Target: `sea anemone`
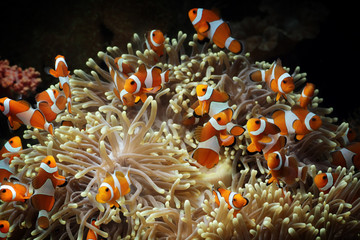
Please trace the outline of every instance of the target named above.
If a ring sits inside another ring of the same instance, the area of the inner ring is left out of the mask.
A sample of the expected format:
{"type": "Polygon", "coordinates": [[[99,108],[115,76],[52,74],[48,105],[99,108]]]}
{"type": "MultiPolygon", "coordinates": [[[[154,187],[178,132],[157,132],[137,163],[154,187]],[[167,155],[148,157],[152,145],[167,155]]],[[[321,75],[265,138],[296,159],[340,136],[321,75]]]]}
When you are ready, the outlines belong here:
{"type": "Polygon", "coordinates": [[[276,110],[282,109],[289,110],[300,98],[300,89],[306,81],[306,75],[297,67],[292,74],[297,91],[287,95],[287,100],[275,101],[276,94],[261,83],[251,82],[248,74],[257,69],[269,69],[271,64],[265,62],[251,63],[247,55],[237,55],[224,51],[209,43],[199,45],[196,33],[192,40],[185,44],[186,34],[179,32],[176,39],[165,38],[165,54],[161,58],[152,50],[144,50],[144,42],[136,33],[132,42],[127,45],[127,53],[123,53],[116,47],[108,47],[106,53],[98,52],[101,64],[89,58],[87,65],[93,69],[89,74],[81,70],[75,70],[70,81],[73,99],[72,114],[65,111],[56,118],[54,136],[37,129],[25,130],[24,138],[37,139],[39,143],[30,146],[20,152],[20,157],[15,157],[11,164],[17,168],[17,178],[28,184],[37,173],[40,163],[46,155],[55,156],[60,175],[67,177],[68,185],[56,189],[54,206],[50,213],[50,227],[43,231],[35,227],[37,213],[30,204],[18,205],[7,203],[0,205],[0,217],[11,222],[11,236],[22,236],[39,239],[50,237],[58,239],[83,239],[89,228],[107,239],[236,239],[240,238],[247,239],[326,239],[357,236],[360,229],[360,199],[353,200],[359,190],[358,174],[352,169],[336,168],[340,175],[334,187],[328,194],[319,193],[312,180],[318,171],[332,171],[330,161],[330,151],[334,150],[348,127],[346,122],[335,126],[336,119],[325,116],[333,109],[318,107],[323,99],[314,97],[308,109],[322,118],[323,124],[319,130],[309,133],[300,142],[290,138],[286,145],[288,155],[295,155],[303,165],[308,165],[310,169],[305,183],[299,182],[289,187],[287,192],[275,185],[266,185],[267,164],[261,153],[250,155],[245,151],[250,139],[247,133],[237,138],[236,145],[220,149],[220,163],[210,170],[191,161],[191,153],[199,144],[194,135],[195,127],[183,126],[182,120],[196,100],[195,88],[200,82],[230,94],[229,106],[234,110],[233,122],[242,126],[252,117],[269,116],[276,110]],[[156,95],[148,97],[146,101],[131,107],[124,106],[113,92],[114,84],[105,62],[106,57],[110,63],[119,55],[135,68],[144,63],[148,66],[159,66],[164,70],[171,69],[170,80],[156,95]],[[125,173],[130,168],[131,192],[120,200],[120,208],[112,208],[95,200],[95,195],[106,174],[119,170],[125,173]],[[219,206],[215,203],[211,190],[213,186],[226,188],[241,194],[250,201],[235,218],[222,197],[219,206]],[[74,126],[59,126],[62,120],[71,121],[74,126]],[[99,229],[91,225],[91,218],[96,218],[99,229]]]}

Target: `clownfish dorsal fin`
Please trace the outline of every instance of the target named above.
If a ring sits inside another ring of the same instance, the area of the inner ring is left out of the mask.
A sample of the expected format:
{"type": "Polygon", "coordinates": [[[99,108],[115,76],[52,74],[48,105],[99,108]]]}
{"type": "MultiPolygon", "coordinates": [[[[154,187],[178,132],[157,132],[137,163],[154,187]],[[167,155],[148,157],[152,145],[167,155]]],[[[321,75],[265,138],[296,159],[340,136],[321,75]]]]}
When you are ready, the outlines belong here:
{"type": "Polygon", "coordinates": [[[196,127],[196,128],[194,132],[194,136],[196,140],[200,141],[201,135],[203,128],[203,126],[200,126],[196,127]]]}
{"type": "Polygon", "coordinates": [[[146,67],[144,63],[143,63],[139,66],[138,71],[138,72],[142,73],[146,73],[146,67]]]}
{"type": "Polygon", "coordinates": [[[158,72],[156,73],[160,74],[162,73],[162,69],[160,67],[156,66],[155,65],[152,69],[152,73],[154,72],[158,72]]]}
{"type": "Polygon", "coordinates": [[[276,61],[276,65],[281,66],[282,66],[282,63],[279,57],[276,61]]]}
{"type": "Polygon", "coordinates": [[[221,13],[219,8],[215,7],[214,6],[211,10],[214,14],[220,18],[221,18],[221,13]]]}
{"type": "Polygon", "coordinates": [[[122,173],[124,172],[118,171],[116,171],[115,174],[118,179],[121,177],[125,178],[124,177],[126,176],[122,173]]]}
{"type": "Polygon", "coordinates": [[[17,101],[17,102],[28,107],[31,107],[30,103],[25,100],[21,100],[23,99],[17,101]]]}

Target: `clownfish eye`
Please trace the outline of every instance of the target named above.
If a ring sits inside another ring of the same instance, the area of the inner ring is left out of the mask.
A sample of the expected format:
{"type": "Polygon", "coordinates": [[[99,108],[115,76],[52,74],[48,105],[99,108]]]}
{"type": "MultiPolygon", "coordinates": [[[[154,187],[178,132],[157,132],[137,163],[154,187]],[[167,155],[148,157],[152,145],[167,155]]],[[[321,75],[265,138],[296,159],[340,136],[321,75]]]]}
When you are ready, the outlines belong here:
{"type": "Polygon", "coordinates": [[[312,118],[311,121],[314,121],[312,122],[316,121],[316,118],[312,118]]]}
{"type": "Polygon", "coordinates": [[[327,176],[325,174],[323,177],[323,180],[326,180],[327,178],[327,176]]]}
{"type": "Polygon", "coordinates": [[[282,82],[285,84],[288,82],[285,80],[282,82]]]}
{"type": "Polygon", "coordinates": [[[204,88],[201,90],[204,92],[206,92],[206,89],[204,88]]]}
{"type": "Polygon", "coordinates": [[[50,159],[47,163],[49,166],[51,163],[50,159]]]}
{"type": "Polygon", "coordinates": [[[6,193],[6,189],[4,189],[3,188],[2,193],[6,193]]]}
{"type": "Polygon", "coordinates": [[[193,10],[193,14],[196,14],[197,11],[195,10],[193,10]]]}
{"type": "Polygon", "coordinates": [[[155,37],[155,33],[153,33],[152,36],[155,37]]]}
{"type": "Polygon", "coordinates": [[[109,188],[106,188],[105,191],[108,192],[109,190],[109,188]]]}
{"type": "Polygon", "coordinates": [[[14,142],[12,140],[8,143],[12,144],[14,142]]]}
{"type": "Polygon", "coordinates": [[[219,117],[215,120],[220,121],[221,119],[221,117],[219,117]]]}
{"type": "Polygon", "coordinates": [[[0,228],[3,228],[5,226],[2,224],[0,224],[0,228]]]}
{"type": "Polygon", "coordinates": [[[276,159],[279,159],[279,155],[276,154],[276,159]]]}
{"type": "Polygon", "coordinates": [[[2,103],[0,103],[0,106],[4,106],[4,104],[2,103]]]}
{"type": "Polygon", "coordinates": [[[135,81],[131,81],[130,84],[133,85],[135,84],[135,81]]]}
{"type": "Polygon", "coordinates": [[[260,120],[256,120],[255,123],[256,124],[260,124],[260,120]]]}

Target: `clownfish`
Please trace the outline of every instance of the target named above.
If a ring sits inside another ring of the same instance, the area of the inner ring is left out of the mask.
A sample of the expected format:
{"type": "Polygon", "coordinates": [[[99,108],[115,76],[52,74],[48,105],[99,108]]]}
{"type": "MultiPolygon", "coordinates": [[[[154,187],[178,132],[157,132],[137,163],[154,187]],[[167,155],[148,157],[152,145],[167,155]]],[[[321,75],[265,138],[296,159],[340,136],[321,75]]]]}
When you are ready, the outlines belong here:
{"type": "Polygon", "coordinates": [[[115,59],[115,66],[116,64],[119,70],[117,70],[111,65],[107,56],[105,58],[105,62],[109,69],[110,74],[115,86],[113,90],[114,93],[117,98],[121,100],[124,105],[129,106],[133,106],[135,103],[135,97],[134,95],[129,93],[124,89],[125,81],[128,77],[128,75],[124,72],[133,71],[130,69],[130,65],[125,64],[122,57],[115,59]]]}
{"type": "MultiPolygon", "coordinates": [[[[129,75],[130,73],[134,73],[134,70],[132,66],[122,57],[118,57],[114,59],[114,62],[118,70],[122,73],[126,75],[129,75]]],[[[125,81],[125,80],[127,77],[123,80],[125,81]]],[[[107,59],[106,57],[105,61],[107,59]]],[[[107,64],[108,66],[110,65],[108,64],[107,64]]]]}
{"type": "Polygon", "coordinates": [[[202,41],[207,38],[211,40],[220,48],[226,48],[232,52],[236,54],[240,53],[243,49],[242,44],[237,40],[231,37],[231,31],[229,25],[221,19],[219,15],[213,11],[201,8],[192,8],[188,13],[189,18],[193,25],[198,35],[198,40],[202,41]]]}
{"type": "Polygon", "coordinates": [[[0,99],[0,109],[3,113],[8,119],[11,128],[17,124],[23,124],[32,126],[39,129],[43,129],[47,131],[53,135],[53,124],[46,121],[45,116],[41,112],[41,111],[37,109],[33,109],[27,101],[23,100],[16,101],[5,97],[0,99]]]}
{"type": "Polygon", "coordinates": [[[37,103],[37,108],[43,113],[45,117],[48,122],[55,120],[56,116],[65,109],[66,103],[66,99],[64,95],[60,94],[59,93],[56,89],[48,89],[40,93],[35,96],[35,99],[37,103]]]}
{"type": "Polygon", "coordinates": [[[28,199],[29,199],[31,195],[29,192],[28,186],[26,184],[18,182],[3,182],[3,183],[0,187],[0,199],[5,202],[9,202],[16,201],[24,202],[28,199]]]}
{"type": "Polygon", "coordinates": [[[307,174],[308,166],[299,166],[298,162],[295,157],[290,157],[285,155],[284,149],[279,150],[281,151],[276,151],[268,154],[267,160],[267,164],[270,171],[269,173],[273,176],[268,180],[268,185],[275,181],[279,186],[279,180],[281,180],[288,185],[294,184],[297,178],[304,182],[305,182],[307,174]]]}
{"type": "Polygon", "coordinates": [[[163,56],[164,52],[164,46],[165,38],[163,34],[160,30],[152,30],[148,32],[147,31],[145,38],[145,42],[148,49],[150,50],[152,49],[159,57],[163,56]]]}
{"type": "Polygon", "coordinates": [[[279,135],[280,129],[274,124],[268,121],[264,118],[252,118],[247,121],[247,130],[251,139],[251,143],[247,147],[247,151],[251,153],[259,152],[263,152],[265,159],[267,159],[268,154],[272,152],[277,151],[284,147],[286,143],[286,138],[279,135]]]}
{"type": "Polygon", "coordinates": [[[10,226],[9,222],[6,220],[0,220],[0,240],[6,240],[7,238],[10,226]]]}
{"type": "Polygon", "coordinates": [[[355,141],[356,136],[356,132],[350,128],[347,128],[346,132],[344,134],[341,138],[341,146],[346,146],[350,144],[354,139],[355,141]]]}
{"type": "Polygon", "coordinates": [[[139,67],[137,72],[132,75],[127,79],[126,79],[124,88],[126,92],[132,94],[136,96],[135,103],[140,101],[145,102],[147,98],[146,93],[155,93],[161,89],[161,84],[165,83],[169,81],[169,69],[164,72],[163,73],[160,67],[154,66],[148,70],[145,65],[146,64],[141,64],[139,67]]]}
{"type": "Polygon", "coordinates": [[[2,183],[4,179],[9,179],[11,175],[12,175],[16,172],[15,171],[14,167],[9,166],[12,160],[15,156],[20,156],[18,155],[12,155],[9,159],[8,157],[4,158],[2,155],[6,153],[16,153],[22,150],[22,145],[20,137],[16,136],[11,138],[4,144],[4,145],[0,151],[0,184],[2,183]]]}
{"type": "Polygon", "coordinates": [[[339,174],[335,173],[323,173],[316,175],[314,178],[314,182],[318,189],[326,194],[327,193],[329,192],[332,186],[334,186],[334,185],[337,180],[339,176],[339,174]]]}
{"type": "Polygon", "coordinates": [[[320,128],[322,124],[321,118],[313,113],[304,108],[295,105],[289,110],[278,110],[273,113],[272,118],[273,123],[279,127],[281,131],[280,134],[283,135],[295,134],[296,140],[300,140],[307,134],[320,128]]]}
{"type": "Polygon", "coordinates": [[[58,54],[55,58],[55,70],[53,69],[48,70],[48,73],[56,78],[59,78],[59,84],[60,90],[64,91],[67,102],[67,108],[70,114],[71,112],[71,107],[72,103],[71,98],[71,92],[69,80],[70,76],[70,72],[68,69],[68,67],[64,56],[58,54]]]}
{"type": "Polygon", "coordinates": [[[355,142],[339,150],[332,152],[331,151],[332,162],[331,162],[333,165],[345,167],[349,169],[352,165],[353,166],[358,170],[360,170],[360,142],[355,142]]]}
{"type": "MultiPolygon", "coordinates": [[[[98,238],[98,236],[96,232],[90,229],[89,229],[87,234],[86,236],[86,240],[97,240],[98,238]]],[[[96,225],[96,223],[95,225],[96,219],[92,218],[94,219],[91,219],[91,225],[98,229],[101,227],[96,225]]]]}
{"type": "Polygon", "coordinates": [[[217,188],[215,191],[214,187],[212,191],[215,199],[216,204],[219,206],[220,206],[220,198],[223,197],[225,201],[228,205],[228,209],[234,209],[234,211],[233,216],[236,217],[237,213],[239,213],[241,209],[249,203],[249,201],[248,199],[243,197],[240,193],[236,193],[226,189],[222,188],[217,188]]]}
{"type": "Polygon", "coordinates": [[[259,70],[255,71],[250,74],[250,79],[253,81],[258,82],[262,82],[260,81],[266,82],[266,83],[270,89],[276,93],[277,93],[276,100],[277,101],[279,100],[282,95],[286,100],[286,94],[287,94],[293,91],[295,87],[294,83],[293,78],[282,66],[281,61],[279,58],[277,61],[273,63],[270,69],[266,70],[259,70]]]}
{"type": "Polygon", "coordinates": [[[299,104],[302,108],[306,108],[308,106],[312,99],[314,95],[315,89],[315,85],[311,83],[307,83],[303,89],[301,95],[299,99],[299,104]]]}
{"type": "Polygon", "coordinates": [[[114,207],[119,208],[120,206],[117,201],[118,200],[119,200],[121,196],[124,196],[130,192],[130,186],[131,182],[129,178],[129,170],[128,170],[126,175],[125,175],[120,171],[116,171],[112,174],[106,173],[106,176],[103,182],[100,186],[98,190],[98,194],[96,196],[96,200],[100,203],[108,203],[112,209],[113,206],[114,207]]]}
{"type": "Polygon", "coordinates": [[[191,156],[200,164],[208,168],[212,168],[218,163],[219,159],[219,154],[220,146],[232,146],[236,140],[234,136],[240,136],[245,130],[240,126],[235,125],[230,123],[229,113],[226,113],[226,110],[214,115],[205,125],[206,126],[196,128],[195,132],[195,136],[199,141],[198,147],[194,150],[191,156]]]}
{"type": "Polygon", "coordinates": [[[65,186],[67,182],[64,176],[61,176],[58,172],[58,168],[55,160],[53,156],[49,155],[44,158],[41,163],[39,171],[36,177],[32,179],[32,184],[34,191],[34,193],[30,199],[33,207],[39,211],[37,222],[38,227],[42,229],[47,229],[50,223],[48,213],[52,208],[55,202],[54,194],[56,186],[60,187],[65,186]]]}

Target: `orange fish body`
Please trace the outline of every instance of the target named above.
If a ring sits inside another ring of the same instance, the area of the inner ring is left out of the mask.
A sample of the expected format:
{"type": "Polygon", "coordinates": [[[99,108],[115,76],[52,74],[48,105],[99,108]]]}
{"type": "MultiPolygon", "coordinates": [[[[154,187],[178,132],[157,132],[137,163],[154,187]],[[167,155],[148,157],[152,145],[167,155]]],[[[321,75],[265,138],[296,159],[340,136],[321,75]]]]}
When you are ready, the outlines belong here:
{"type": "Polygon", "coordinates": [[[48,122],[55,120],[56,116],[65,109],[66,104],[66,100],[65,96],[61,94],[59,96],[59,92],[55,89],[48,89],[36,95],[35,97],[37,104],[37,108],[43,113],[45,117],[48,122]]]}
{"type": "Polygon", "coordinates": [[[329,192],[332,186],[334,186],[335,183],[339,176],[339,174],[333,173],[323,173],[319,174],[314,177],[314,182],[320,191],[324,192],[325,194],[329,192]]]}
{"type": "Polygon", "coordinates": [[[121,196],[124,196],[130,192],[130,188],[129,169],[126,175],[119,171],[116,171],[112,174],[106,173],[106,176],[103,182],[100,186],[98,192],[96,196],[96,200],[100,203],[107,203],[112,207],[116,206],[115,207],[119,208],[120,206],[117,201],[118,200],[119,200],[121,196]]]}
{"type": "Polygon", "coordinates": [[[63,186],[67,184],[66,180],[64,176],[59,175],[57,166],[55,160],[53,156],[49,155],[42,160],[38,174],[32,181],[32,185],[34,189],[34,193],[31,198],[31,203],[33,207],[39,211],[37,222],[38,226],[42,229],[47,229],[49,226],[49,222],[48,213],[52,208],[55,202],[54,194],[56,186],[63,186]]]}
{"type": "Polygon", "coordinates": [[[21,139],[17,136],[10,138],[4,145],[0,151],[0,186],[4,179],[9,179],[11,175],[12,175],[16,172],[15,171],[14,167],[9,166],[12,160],[15,156],[20,156],[18,155],[13,155],[10,157],[3,157],[2,155],[6,153],[16,153],[21,150],[22,150],[22,146],[21,139]]]}
{"type": "Polygon", "coordinates": [[[278,58],[277,62],[274,62],[271,68],[267,70],[258,70],[250,74],[250,79],[253,81],[258,82],[262,82],[260,81],[266,82],[266,83],[270,89],[276,93],[277,93],[276,101],[278,101],[282,95],[286,100],[286,95],[294,90],[295,86],[293,81],[293,77],[283,68],[280,60],[278,58]]]}
{"type": "Polygon", "coordinates": [[[160,58],[164,53],[164,46],[165,38],[163,34],[160,30],[153,30],[146,33],[146,42],[145,40],[146,45],[149,50],[152,49],[160,58]]]}
{"type": "Polygon", "coordinates": [[[231,37],[231,33],[229,25],[220,18],[214,11],[201,8],[192,8],[188,13],[189,18],[193,25],[198,35],[198,39],[201,41],[207,38],[213,41],[220,49],[225,47],[232,52],[236,54],[242,52],[243,48],[240,42],[231,37]]]}
{"type": "Polygon", "coordinates": [[[155,93],[161,89],[161,84],[165,83],[169,81],[169,70],[162,72],[161,68],[154,66],[150,69],[146,68],[145,64],[141,64],[137,72],[130,76],[125,82],[124,90],[128,93],[132,94],[136,96],[135,101],[136,104],[140,100],[145,103],[147,97],[146,93],[155,93]]]}
{"type": "Polygon", "coordinates": [[[307,107],[311,101],[314,95],[315,89],[315,85],[311,83],[307,83],[302,92],[299,101],[299,103],[302,108],[307,108],[307,107]]]}
{"type": "MultiPolygon", "coordinates": [[[[96,232],[90,229],[89,228],[86,238],[86,240],[97,240],[98,238],[98,236],[96,232]]],[[[91,221],[91,225],[99,229],[100,226],[95,225],[96,219],[92,219],[91,221]]]]}
{"type": "Polygon", "coordinates": [[[267,160],[267,164],[269,169],[272,176],[269,180],[268,185],[275,181],[279,186],[279,180],[284,181],[287,185],[291,185],[295,183],[297,178],[304,182],[305,182],[307,174],[307,170],[308,170],[307,166],[300,167],[297,160],[293,157],[286,156],[284,150],[282,150],[273,152],[268,155],[267,160]]]}
{"type": "Polygon", "coordinates": [[[215,199],[216,204],[219,206],[220,206],[220,198],[223,197],[228,205],[228,209],[234,209],[234,213],[233,216],[236,217],[237,213],[239,213],[241,209],[249,203],[249,200],[243,197],[240,193],[236,193],[226,189],[222,188],[219,188],[215,189],[217,190],[213,189],[213,195],[215,199]]]}
{"type": "Polygon", "coordinates": [[[5,220],[0,220],[0,240],[6,240],[7,238],[10,226],[9,222],[5,220]]]}
{"type": "Polygon", "coordinates": [[[18,182],[3,182],[3,183],[0,187],[0,199],[5,202],[9,202],[16,201],[24,202],[28,199],[29,199],[31,195],[30,194],[28,188],[25,184],[18,182]]]}
{"type": "Polygon", "coordinates": [[[43,129],[47,131],[53,135],[53,127],[52,123],[48,123],[45,118],[43,114],[37,109],[33,109],[28,102],[22,100],[16,101],[5,97],[0,99],[0,109],[4,115],[8,117],[9,123],[12,128],[16,123],[28,125],[39,129],[43,129]]]}
{"type": "Polygon", "coordinates": [[[71,98],[71,92],[69,80],[70,74],[70,70],[69,72],[67,64],[63,55],[57,55],[55,59],[55,69],[50,69],[48,73],[57,78],[59,78],[59,84],[60,90],[64,90],[65,96],[67,100],[67,108],[70,114],[71,112],[71,103],[72,105],[71,98]]]}
{"type": "Polygon", "coordinates": [[[335,151],[331,153],[332,159],[332,164],[338,166],[349,168],[353,166],[358,170],[360,170],[360,142],[355,142],[337,151],[335,151]]]}
{"type": "Polygon", "coordinates": [[[273,113],[272,118],[274,122],[281,130],[280,134],[283,135],[295,134],[297,140],[301,140],[305,135],[320,128],[322,124],[321,118],[313,113],[299,106],[293,106],[291,110],[287,111],[283,110],[279,110],[273,113]]]}

